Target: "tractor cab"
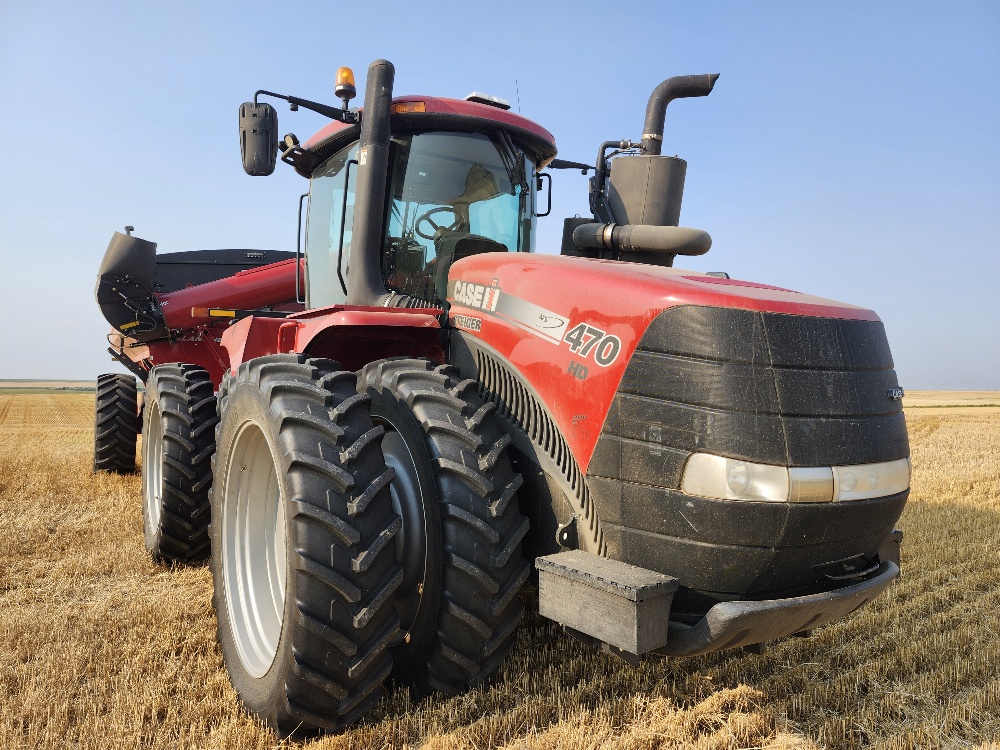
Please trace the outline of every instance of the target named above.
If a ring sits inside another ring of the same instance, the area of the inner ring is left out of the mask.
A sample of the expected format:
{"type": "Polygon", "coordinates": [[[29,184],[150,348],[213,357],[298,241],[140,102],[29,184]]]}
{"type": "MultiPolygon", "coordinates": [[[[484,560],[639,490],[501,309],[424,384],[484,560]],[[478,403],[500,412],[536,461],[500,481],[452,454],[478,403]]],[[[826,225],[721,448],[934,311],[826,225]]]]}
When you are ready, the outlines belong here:
{"type": "MultiPolygon", "coordinates": [[[[491,130],[486,123],[471,131],[422,130],[394,133],[390,142],[384,227],[381,248],[381,272],[386,291],[440,307],[446,296],[448,272],[455,260],[486,252],[532,252],[535,222],[535,158],[503,131],[491,130]]],[[[314,308],[346,303],[352,240],[359,144],[355,141],[341,147],[311,172],[306,242],[307,306],[314,308]]]]}
{"type": "Polygon", "coordinates": [[[370,90],[363,109],[348,108],[355,91],[350,69],[339,69],[337,93],[344,105],[342,109],[262,90],[239,110],[244,171],[254,176],[271,174],[278,154],[310,182],[305,248],[306,306],[311,309],[347,304],[383,307],[445,307],[449,270],[456,260],[484,253],[533,251],[539,169],[551,161],[557,152],[552,133],[510,110],[508,102],[475,92],[462,100],[421,96],[391,97],[392,73],[385,67],[385,80],[370,90]],[[328,116],[332,121],[302,145],[294,135],[277,138],[277,115],[272,105],[256,102],[259,95],[275,97],[328,116]]]}

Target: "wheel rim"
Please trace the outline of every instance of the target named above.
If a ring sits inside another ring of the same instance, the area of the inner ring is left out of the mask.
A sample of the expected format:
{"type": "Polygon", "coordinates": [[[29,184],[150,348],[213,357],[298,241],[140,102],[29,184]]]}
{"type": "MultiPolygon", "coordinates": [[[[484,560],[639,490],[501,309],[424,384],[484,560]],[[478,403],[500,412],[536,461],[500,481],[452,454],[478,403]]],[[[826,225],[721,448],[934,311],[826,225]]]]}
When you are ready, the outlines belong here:
{"type": "Polygon", "coordinates": [[[159,527],[162,508],[163,476],[163,427],[157,402],[153,402],[150,407],[152,411],[149,417],[149,434],[144,436],[143,447],[143,474],[144,488],[143,497],[146,508],[146,515],[151,525],[151,531],[155,533],[159,527]]]}
{"type": "Polygon", "coordinates": [[[403,565],[404,577],[394,596],[395,605],[400,617],[400,628],[405,634],[409,631],[416,619],[423,592],[426,561],[426,534],[423,502],[415,462],[405,442],[398,432],[389,423],[382,423],[386,430],[381,444],[386,465],[394,469],[395,477],[390,486],[393,508],[402,517],[402,526],[395,538],[396,559],[403,565]]]}
{"type": "Polygon", "coordinates": [[[255,424],[248,422],[239,428],[231,450],[224,483],[222,545],[223,576],[230,626],[238,653],[244,667],[251,676],[259,678],[266,674],[275,660],[283,622],[287,564],[285,515],[276,471],[270,447],[262,430],[255,424]]]}

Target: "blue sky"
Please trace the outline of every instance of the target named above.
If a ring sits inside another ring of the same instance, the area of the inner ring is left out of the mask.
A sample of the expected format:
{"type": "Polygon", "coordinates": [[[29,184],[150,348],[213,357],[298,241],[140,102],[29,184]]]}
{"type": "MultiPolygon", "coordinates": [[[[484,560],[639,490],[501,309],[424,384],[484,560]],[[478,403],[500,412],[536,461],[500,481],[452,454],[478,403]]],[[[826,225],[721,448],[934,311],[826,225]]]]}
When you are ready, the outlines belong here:
{"type": "MultiPolygon", "coordinates": [[[[592,162],[601,140],[640,136],[646,98],[656,84],[670,75],[717,72],[722,75],[711,97],[674,103],[668,113],[664,151],[689,160],[681,224],[707,229],[715,238],[712,251],[682,264],[873,307],[885,322],[902,386],[909,388],[1000,389],[1000,6],[990,2],[653,2],[635,5],[583,2],[261,3],[22,3],[0,0],[0,143],[0,296],[7,309],[7,324],[0,329],[0,378],[88,378],[116,369],[103,354],[106,325],[92,298],[97,268],[111,233],[129,223],[164,252],[220,247],[294,248],[297,200],[307,183],[282,164],[270,179],[248,178],[240,168],[236,109],[260,87],[333,103],[334,72],[340,64],[354,67],[361,85],[368,62],[383,56],[396,64],[396,92],[461,97],[475,89],[504,97],[555,134],[562,158],[592,162]]],[[[554,214],[540,223],[539,251],[558,252],[562,217],[586,211],[586,182],[578,173],[560,173],[555,177],[554,214]]],[[[325,122],[318,115],[279,108],[280,130],[305,138],[325,122]]]]}

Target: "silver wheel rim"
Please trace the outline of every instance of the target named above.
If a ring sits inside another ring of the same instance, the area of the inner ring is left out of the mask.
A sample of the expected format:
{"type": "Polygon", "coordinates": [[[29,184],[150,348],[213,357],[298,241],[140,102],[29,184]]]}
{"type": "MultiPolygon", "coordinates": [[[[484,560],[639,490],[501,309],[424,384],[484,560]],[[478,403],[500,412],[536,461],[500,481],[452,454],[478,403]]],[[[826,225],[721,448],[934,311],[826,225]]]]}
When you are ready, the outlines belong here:
{"type": "Polygon", "coordinates": [[[230,626],[239,656],[246,671],[256,679],[265,675],[275,660],[281,633],[284,610],[287,566],[285,515],[276,471],[270,447],[262,430],[255,423],[247,422],[240,427],[235,437],[225,475],[222,514],[222,559],[225,594],[230,626]]]}
{"type": "Polygon", "coordinates": [[[157,402],[153,402],[150,406],[152,411],[149,417],[149,434],[144,436],[143,453],[143,473],[144,489],[143,496],[146,507],[146,514],[151,526],[150,532],[154,533],[158,530],[161,516],[163,485],[162,453],[163,449],[163,427],[157,402]]]}

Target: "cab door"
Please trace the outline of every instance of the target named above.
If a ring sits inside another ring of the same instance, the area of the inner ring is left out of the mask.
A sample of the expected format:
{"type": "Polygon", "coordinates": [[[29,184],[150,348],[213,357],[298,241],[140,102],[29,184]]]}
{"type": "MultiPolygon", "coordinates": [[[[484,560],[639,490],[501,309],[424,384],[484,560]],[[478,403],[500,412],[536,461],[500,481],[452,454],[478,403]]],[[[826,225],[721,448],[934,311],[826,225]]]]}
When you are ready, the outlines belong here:
{"type": "Polygon", "coordinates": [[[358,143],[353,143],[330,158],[311,175],[306,234],[306,308],[311,309],[343,304],[347,302],[347,281],[354,214],[358,143]]]}

